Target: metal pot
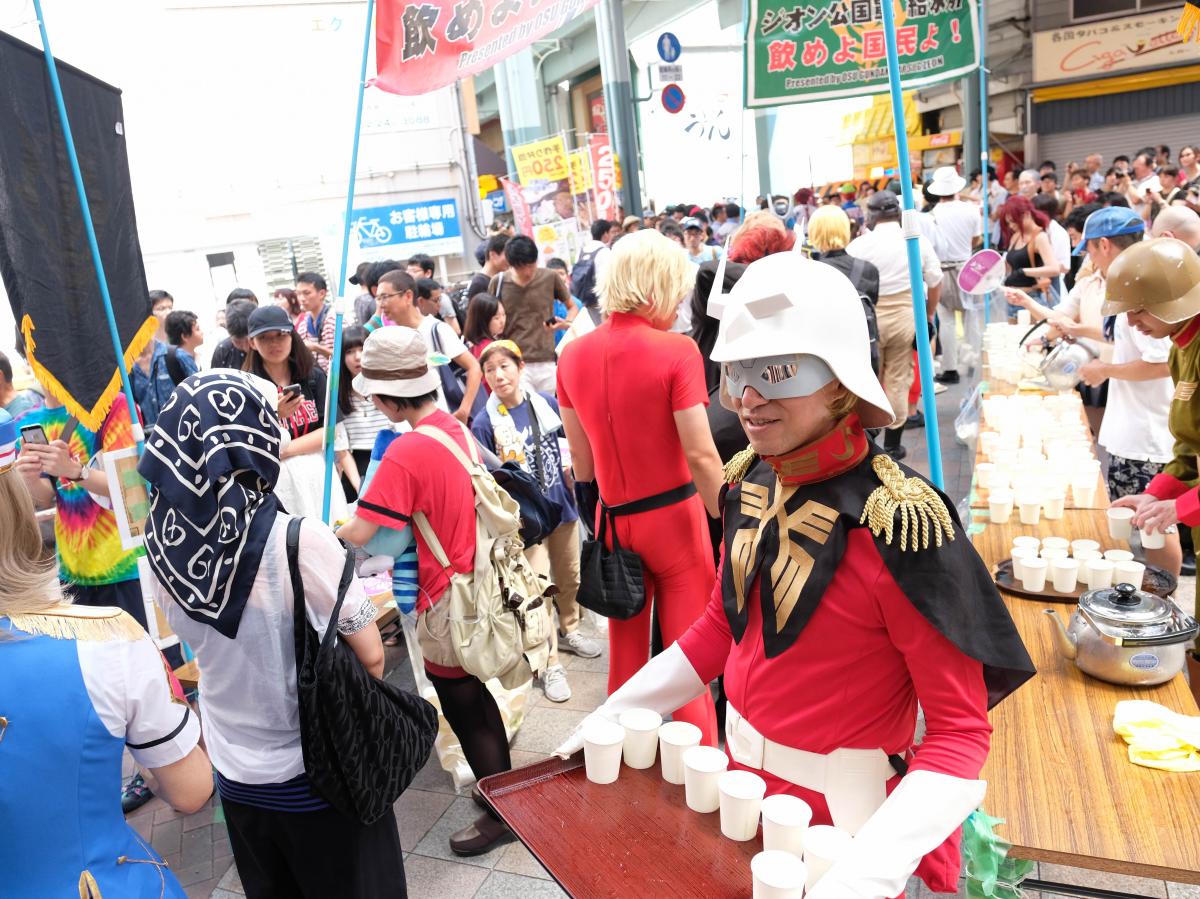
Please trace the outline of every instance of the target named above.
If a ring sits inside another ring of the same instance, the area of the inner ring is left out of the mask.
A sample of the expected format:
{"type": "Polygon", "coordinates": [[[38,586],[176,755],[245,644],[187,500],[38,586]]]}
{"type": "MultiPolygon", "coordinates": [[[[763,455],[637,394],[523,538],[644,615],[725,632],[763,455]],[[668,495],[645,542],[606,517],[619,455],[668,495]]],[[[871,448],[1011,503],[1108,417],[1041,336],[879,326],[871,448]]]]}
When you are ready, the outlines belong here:
{"type": "Polygon", "coordinates": [[[1055,390],[1073,390],[1080,381],[1080,369],[1088,362],[1096,358],[1096,354],[1085,344],[1062,339],[1046,355],[1039,367],[1048,384],[1055,390]]]}
{"type": "Polygon", "coordinates": [[[1200,630],[1196,620],[1186,615],[1171,601],[1137,589],[1132,584],[1122,583],[1113,587],[1087,591],[1081,596],[1078,607],[1065,628],[1054,609],[1047,609],[1063,656],[1075,661],[1080,670],[1101,680],[1123,685],[1148,686],[1167,682],[1184,668],[1186,648],[1200,630]]]}

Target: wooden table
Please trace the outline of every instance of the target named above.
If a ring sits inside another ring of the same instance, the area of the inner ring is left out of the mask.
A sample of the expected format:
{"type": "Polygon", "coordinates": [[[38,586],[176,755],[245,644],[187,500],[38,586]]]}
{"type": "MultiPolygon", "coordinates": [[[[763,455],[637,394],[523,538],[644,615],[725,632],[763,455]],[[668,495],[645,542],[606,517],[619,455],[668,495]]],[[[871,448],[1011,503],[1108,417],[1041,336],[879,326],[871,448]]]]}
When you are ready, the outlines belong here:
{"type": "MultiPolygon", "coordinates": [[[[1161,772],[1134,765],[1128,760],[1126,745],[1111,729],[1116,702],[1127,699],[1149,700],[1190,716],[1199,712],[1182,675],[1159,687],[1134,689],[1111,685],[1082,674],[1071,660],[1061,657],[1042,602],[1002,594],[1039,673],[990,713],[994,729],[990,755],[982,776],[989,782],[985,810],[1007,821],[997,832],[1014,845],[1013,854],[1021,858],[1177,882],[1200,883],[1200,779],[1196,775],[1161,772]]],[[[1068,511],[1063,521],[1042,521],[1036,526],[1008,525],[987,525],[972,541],[989,568],[1008,556],[1013,537],[1022,534],[1094,539],[1112,549],[1103,513],[1095,511],[1068,511]]],[[[1026,881],[1025,888],[1088,896],[1063,886],[1026,881]]],[[[1060,615],[1071,609],[1058,605],[1060,615]]]]}

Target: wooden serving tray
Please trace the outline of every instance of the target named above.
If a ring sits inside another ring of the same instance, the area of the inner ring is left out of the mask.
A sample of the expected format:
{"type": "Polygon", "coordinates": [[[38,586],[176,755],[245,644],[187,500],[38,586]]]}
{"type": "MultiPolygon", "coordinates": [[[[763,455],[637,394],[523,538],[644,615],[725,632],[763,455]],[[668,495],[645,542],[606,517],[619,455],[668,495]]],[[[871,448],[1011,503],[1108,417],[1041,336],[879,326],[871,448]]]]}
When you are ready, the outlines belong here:
{"type": "Polygon", "coordinates": [[[686,807],[683,786],[664,782],[658,763],[642,771],[623,765],[616,783],[597,786],[586,779],[582,751],[569,759],[554,758],[485,778],[478,785],[485,799],[566,892],[577,899],[661,899],[668,896],[743,899],[751,894],[750,860],[762,849],[761,836],[742,843],[727,839],[720,832],[719,813],[699,814],[686,807]]]}
{"type": "MultiPolygon", "coordinates": [[[[1076,604],[1082,594],[1087,588],[1077,583],[1077,589],[1072,593],[1061,593],[1053,590],[1050,573],[1047,573],[1047,589],[1039,592],[1027,591],[1022,585],[1021,581],[1013,577],[1012,561],[1009,557],[998,563],[992,573],[996,585],[1006,591],[1024,599],[1062,603],[1076,604]]],[[[1177,580],[1172,574],[1155,566],[1147,565],[1140,588],[1144,591],[1166,598],[1173,594],[1177,586],[1177,580]]]]}

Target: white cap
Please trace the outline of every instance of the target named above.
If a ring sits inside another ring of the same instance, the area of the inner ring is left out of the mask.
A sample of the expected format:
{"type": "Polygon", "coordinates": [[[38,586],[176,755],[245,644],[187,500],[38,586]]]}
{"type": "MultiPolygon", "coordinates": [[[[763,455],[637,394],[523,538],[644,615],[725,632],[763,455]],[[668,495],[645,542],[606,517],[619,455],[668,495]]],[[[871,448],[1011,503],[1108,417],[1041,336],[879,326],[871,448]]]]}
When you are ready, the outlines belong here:
{"type": "Polygon", "coordinates": [[[938,196],[954,196],[960,193],[966,185],[966,181],[953,166],[944,166],[936,169],[928,186],[929,193],[938,196]]]}

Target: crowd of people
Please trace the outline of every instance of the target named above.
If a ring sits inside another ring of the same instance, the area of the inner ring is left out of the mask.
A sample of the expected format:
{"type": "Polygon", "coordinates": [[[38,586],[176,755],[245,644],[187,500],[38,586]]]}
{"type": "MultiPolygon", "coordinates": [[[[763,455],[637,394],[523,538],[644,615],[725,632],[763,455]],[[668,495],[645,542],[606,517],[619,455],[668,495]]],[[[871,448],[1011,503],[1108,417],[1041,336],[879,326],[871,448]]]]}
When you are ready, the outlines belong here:
{"type": "MultiPolygon", "coordinates": [[[[215,778],[246,895],[404,896],[404,868],[395,817],[355,822],[319,794],[300,748],[291,569],[297,568],[311,627],[334,628],[367,672],[382,677],[385,656],[374,605],[345,569],[343,542],[399,563],[403,541],[416,548],[413,606],[422,665],[476,779],[511,768],[508,738],[496,698],[463,657],[449,609],[457,580],[477,569],[478,469],[520,471],[552,521],[523,555],[547,585],[548,646],[533,675],[550,702],[572,697],[562,652],[593,659],[603,647],[579,627],[584,539],[633,552],[641,562],[640,606],[608,624],[608,697],[598,715],[644,706],[694,725],[710,746],[724,727],[732,761],[811,803],[815,819],[867,834],[812,895],[896,895],[914,870],[935,890],[957,887],[959,824],[983,794],[978,775],[988,748],[987,710],[1033,674],[1028,655],[947,500],[899,462],[906,428],[921,428],[911,279],[898,191],[865,183],[762,199],[755,212],[727,202],[670,206],[660,215],[594,221],[575,261],[544,257],[531,237],[497,232],[477,248],[478,271],[462,286],[438,283],[428,255],[359,264],[338,358],[329,284],[310,271],[263,303],[244,287],[230,293],[213,336],[161,289],[147,298],[160,329],[129,372],[147,440],[139,471],[153,492],[144,537],[149,577],[118,535],[102,454],[133,446],[132,418],[122,397],[96,432],[81,426],[50,393],[15,389],[12,363],[0,355],[0,546],[0,714],[1,760],[61,800],[36,810],[0,858],[41,896],[99,887],[119,895],[184,895],[153,851],[114,816],[122,747],[128,746],[141,770],[121,799],[127,813],[156,793],[184,812],[206,802],[215,778]],[[823,757],[843,747],[873,746],[869,791],[825,785],[746,750],[754,741],[823,757]],[[202,668],[201,723],[148,636],[156,607],[202,668]],[[332,529],[322,523],[325,419],[336,415],[332,529]],[[917,515],[947,541],[894,540],[892,515],[917,515]],[[47,682],[79,716],[39,716],[30,700],[47,682]],[[34,509],[53,509],[57,570],[47,560],[34,509]],[[78,799],[55,757],[86,759],[77,779],[96,795],[78,799]],[[854,685],[822,696],[795,696],[794,682],[844,683],[849,665],[854,685]],[[64,811],[81,822],[69,840],[45,840],[64,811]],[[928,730],[913,749],[918,701],[928,730]],[[307,518],[293,546],[287,533],[293,517],[307,518]],[[325,406],[329,374],[339,373],[338,394],[325,406]],[[960,584],[952,599],[934,583],[960,584]],[[968,624],[988,620],[986,640],[968,624]]],[[[940,390],[981,373],[982,303],[957,289],[961,268],[986,240],[1003,253],[1008,276],[991,309],[996,317],[1044,323],[1044,339],[1081,341],[1093,351],[1080,386],[1107,463],[1110,494],[1145,523],[1186,533],[1200,518],[1195,492],[1194,340],[1200,321],[1200,160],[1159,146],[1105,164],[1094,154],[1059,177],[1055,164],[989,179],[989,222],[980,209],[981,176],[940,167],[925,184],[918,254],[940,390]]],[[[484,854],[506,836],[505,824],[477,793],[480,815],[448,840],[457,855],[484,854]]],[[[1149,559],[1178,575],[1190,553],[1176,531],[1149,559]]]]}

